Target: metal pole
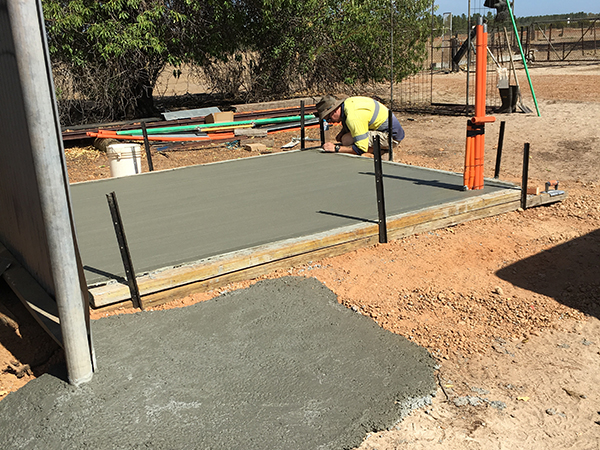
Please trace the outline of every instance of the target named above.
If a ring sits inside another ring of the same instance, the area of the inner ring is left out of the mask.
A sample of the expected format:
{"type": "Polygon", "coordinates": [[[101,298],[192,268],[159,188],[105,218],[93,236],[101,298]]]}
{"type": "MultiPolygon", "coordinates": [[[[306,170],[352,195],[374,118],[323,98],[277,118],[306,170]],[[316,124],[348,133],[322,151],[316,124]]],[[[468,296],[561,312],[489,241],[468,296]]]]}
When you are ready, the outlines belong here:
{"type": "Polygon", "coordinates": [[[301,150],[305,149],[305,117],[304,119],[305,104],[304,100],[301,100],[300,105],[300,117],[301,115],[300,123],[301,139],[300,137],[301,145],[301,150]]]}
{"type": "Polygon", "coordinates": [[[394,11],[393,0],[390,0],[390,103],[388,119],[388,155],[389,161],[393,161],[392,130],[393,98],[394,76],[394,55],[393,51],[394,47],[393,32],[393,28],[394,24],[393,17],[394,11]]]}
{"type": "Polygon", "coordinates": [[[380,148],[380,137],[376,136],[374,143],[374,163],[375,171],[376,187],[378,210],[379,239],[379,243],[387,243],[387,231],[386,218],[384,194],[383,183],[382,164],[380,148]]]}
{"type": "MultiPolygon", "coordinates": [[[[521,26],[520,31],[520,42],[523,43],[525,42],[524,39],[524,28],[525,27],[521,26]]],[[[525,45],[525,53],[527,54],[526,50],[527,50],[526,42],[525,45]]]]}
{"type": "Polygon", "coordinates": [[[499,177],[501,161],[503,145],[504,134],[505,130],[505,121],[501,121],[498,141],[495,167],[494,178],[498,179],[499,177]]]}
{"type": "Polygon", "coordinates": [[[69,382],[76,386],[91,380],[93,373],[91,343],[86,324],[86,312],[80,281],[69,194],[67,173],[58,112],[54,95],[52,74],[45,35],[44,20],[41,1],[11,1],[5,2],[12,27],[16,58],[20,74],[34,165],[38,187],[44,224],[46,230],[50,261],[65,353],[69,382]]]}
{"type": "Polygon", "coordinates": [[[325,142],[325,127],[324,120],[320,118],[319,117],[320,132],[321,148],[324,144],[325,142]]]}
{"type": "Polygon", "coordinates": [[[394,50],[393,31],[393,25],[394,27],[393,17],[394,9],[393,4],[393,0],[390,0],[390,111],[393,106],[393,96],[394,74],[394,66],[393,68],[394,57],[393,48],[394,50]]]}
{"type": "Polygon", "coordinates": [[[467,53],[467,72],[466,95],[466,114],[469,115],[469,88],[470,80],[469,82],[470,73],[471,51],[471,0],[468,0],[468,23],[467,38],[468,42],[467,53]]]}
{"type": "MultiPolygon", "coordinates": [[[[147,130],[145,122],[141,123],[144,140],[145,150],[147,158],[149,168],[149,172],[154,170],[152,158],[150,150],[150,146],[148,136],[147,130]]],[[[141,171],[141,167],[139,171],[140,173],[141,171]]]]}
{"type": "Polygon", "coordinates": [[[529,162],[530,146],[529,142],[524,144],[523,163],[523,167],[521,189],[522,189],[521,196],[521,208],[526,210],[527,202],[528,176],[529,162]]]}
{"type": "Polygon", "coordinates": [[[388,159],[389,161],[393,161],[393,113],[391,107],[388,112],[388,159]]]}
{"type": "Polygon", "coordinates": [[[142,304],[133,264],[126,238],[122,220],[117,199],[116,194],[113,190],[110,194],[106,194],[114,228],[118,243],[127,279],[133,305],[143,310],[142,304]]]}
{"type": "Polygon", "coordinates": [[[433,85],[434,65],[433,61],[434,59],[433,55],[434,49],[434,16],[435,0],[432,0],[431,9],[431,25],[430,48],[430,54],[431,52],[430,59],[430,104],[432,103],[433,93],[433,85]]]}
{"type": "MultiPolygon", "coordinates": [[[[527,77],[531,93],[535,104],[538,117],[541,116],[538,103],[536,98],[528,68],[526,60],[520,40],[517,41],[519,47],[520,53],[527,77]]],[[[518,40],[518,32],[516,23],[515,18],[513,12],[511,8],[510,1],[507,1],[507,5],[512,23],[515,36],[518,40]]]]}
{"type": "Polygon", "coordinates": [[[551,42],[552,38],[552,24],[550,24],[549,27],[548,41],[547,54],[547,61],[551,60],[550,59],[551,42]]]}

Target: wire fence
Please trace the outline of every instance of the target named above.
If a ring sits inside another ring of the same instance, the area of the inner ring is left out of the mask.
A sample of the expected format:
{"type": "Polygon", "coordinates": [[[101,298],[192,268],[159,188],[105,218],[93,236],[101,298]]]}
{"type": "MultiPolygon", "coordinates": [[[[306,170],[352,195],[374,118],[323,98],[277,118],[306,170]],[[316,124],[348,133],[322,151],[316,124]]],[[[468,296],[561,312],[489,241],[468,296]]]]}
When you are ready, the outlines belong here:
{"type": "MultiPolygon", "coordinates": [[[[600,18],[548,22],[534,22],[517,28],[517,35],[510,22],[502,24],[491,23],[487,25],[488,35],[488,48],[486,90],[486,107],[493,110],[503,106],[499,88],[507,77],[511,86],[518,82],[515,75],[524,70],[523,57],[529,68],[561,64],[577,65],[600,61],[600,18]],[[519,47],[519,41],[522,47],[522,55],[519,47]]],[[[427,63],[421,72],[402,81],[394,90],[394,108],[407,111],[414,110],[441,113],[471,114],[475,100],[475,40],[472,33],[470,49],[468,33],[452,31],[452,17],[446,12],[443,16],[442,29],[432,27],[427,63]]],[[[487,8],[478,10],[478,14],[485,17],[487,8]]]]}

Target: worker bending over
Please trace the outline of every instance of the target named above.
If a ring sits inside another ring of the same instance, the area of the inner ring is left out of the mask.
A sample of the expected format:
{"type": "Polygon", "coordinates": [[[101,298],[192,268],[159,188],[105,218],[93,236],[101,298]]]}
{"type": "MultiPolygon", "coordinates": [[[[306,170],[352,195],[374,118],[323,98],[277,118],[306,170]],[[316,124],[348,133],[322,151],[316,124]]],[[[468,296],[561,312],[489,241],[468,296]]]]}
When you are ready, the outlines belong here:
{"type": "MultiPolygon", "coordinates": [[[[380,149],[389,151],[389,127],[388,108],[376,100],[368,97],[356,96],[340,100],[330,95],[325,95],[316,105],[320,120],[326,120],[330,123],[342,123],[342,129],[336,137],[336,142],[326,142],[322,147],[325,152],[336,152],[360,155],[367,153],[373,153],[373,143],[376,135],[380,137],[380,149]]],[[[397,145],[405,136],[403,129],[396,117],[392,113],[392,136],[393,146],[397,145]]]]}

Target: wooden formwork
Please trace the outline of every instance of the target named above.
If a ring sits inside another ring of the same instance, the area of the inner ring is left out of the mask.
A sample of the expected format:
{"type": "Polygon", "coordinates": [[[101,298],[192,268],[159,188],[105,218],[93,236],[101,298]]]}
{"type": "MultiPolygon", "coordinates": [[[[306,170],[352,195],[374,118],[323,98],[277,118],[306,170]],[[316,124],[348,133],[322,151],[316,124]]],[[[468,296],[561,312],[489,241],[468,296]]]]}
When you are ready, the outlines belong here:
{"type": "MultiPolygon", "coordinates": [[[[137,279],[144,308],[159,304],[196,292],[203,292],[220,287],[232,282],[248,280],[275,270],[341,254],[378,243],[379,233],[378,224],[368,223],[344,227],[316,234],[253,247],[146,274],[137,279]]],[[[473,220],[514,211],[520,207],[520,190],[508,188],[475,197],[388,217],[387,228],[389,239],[397,239],[413,234],[437,229],[473,220]]],[[[89,289],[94,307],[123,306],[123,301],[131,302],[127,284],[114,282],[89,289]]]]}

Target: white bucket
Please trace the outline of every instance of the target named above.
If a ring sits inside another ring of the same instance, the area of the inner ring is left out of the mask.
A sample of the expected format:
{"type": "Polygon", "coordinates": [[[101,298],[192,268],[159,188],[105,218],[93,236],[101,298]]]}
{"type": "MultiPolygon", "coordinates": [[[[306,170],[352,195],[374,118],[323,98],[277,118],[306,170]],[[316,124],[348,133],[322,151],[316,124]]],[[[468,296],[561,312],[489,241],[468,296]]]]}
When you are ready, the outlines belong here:
{"type": "Polygon", "coordinates": [[[141,173],[141,148],[140,144],[126,143],[120,144],[112,144],[107,147],[107,155],[109,159],[111,177],[119,177],[138,174],[141,173]]]}

